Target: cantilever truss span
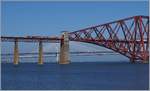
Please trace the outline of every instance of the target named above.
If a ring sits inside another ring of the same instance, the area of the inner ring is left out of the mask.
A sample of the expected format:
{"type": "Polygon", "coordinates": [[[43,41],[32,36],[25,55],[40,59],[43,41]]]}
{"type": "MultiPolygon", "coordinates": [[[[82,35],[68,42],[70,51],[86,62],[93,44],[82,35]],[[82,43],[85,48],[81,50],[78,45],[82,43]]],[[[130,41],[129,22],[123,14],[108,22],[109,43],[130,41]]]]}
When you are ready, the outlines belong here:
{"type": "Polygon", "coordinates": [[[136,60],[141,60],[144,62],[148,62],[149,60],[149,16],[135,16],[131,17],[123,19],[108,23],[96,26],[94,26],[84,29],[78,31],[72,32],[69,33],[69,39],[72,41],[77,41],[90,43],[102,46],[108,48],[121,54],[131,59],[131,62],[133,62],[136,60]]]}

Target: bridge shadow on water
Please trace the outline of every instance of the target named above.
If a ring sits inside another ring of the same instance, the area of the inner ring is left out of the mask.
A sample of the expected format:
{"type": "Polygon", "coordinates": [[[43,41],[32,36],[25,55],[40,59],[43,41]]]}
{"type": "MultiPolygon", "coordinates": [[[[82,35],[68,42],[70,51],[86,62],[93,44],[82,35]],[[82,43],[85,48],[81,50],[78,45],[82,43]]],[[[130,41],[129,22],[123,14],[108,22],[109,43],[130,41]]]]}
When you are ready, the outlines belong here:
{"type": "Polygon", "coordinates": [[[39,65],[35,63],[22,63],[17,66],[15,66],[11,63],[2,63],[2,73],[1,78],[2,89],[5,90],[57,90],[65,90],[63,89],[70,90],[99,90],[141,90],[148,89],[149,83],[148,85],[149,77],[149,65],[147,64],[143,64],[137,63],[133,64],[125,62],[114,62],[109,63],[95,62],[85,62],[87,63],[81,62],[75,62],[77,63],[72,63],[68,65],[61,65],[54,63],[46,63],[43,65],[39,65]]]}

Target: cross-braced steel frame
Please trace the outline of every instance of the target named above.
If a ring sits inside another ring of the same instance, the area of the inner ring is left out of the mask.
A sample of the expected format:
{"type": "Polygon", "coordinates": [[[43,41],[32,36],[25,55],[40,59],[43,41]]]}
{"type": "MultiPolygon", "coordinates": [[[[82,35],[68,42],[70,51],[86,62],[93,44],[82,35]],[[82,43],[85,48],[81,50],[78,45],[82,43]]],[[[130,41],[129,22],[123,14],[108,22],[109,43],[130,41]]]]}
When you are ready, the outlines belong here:
{"type": "Polygon", "coordinates": [[[77,31],[69,33],[69,39],[72,41],[77,41],[90,43],[102,46],[117,52],[129,58],[131,62],[135,62],[135,60],[142,60],[142,62],[148,62],[149,60],[149,16],[134,16],[132,17],[131,17],[123,19],[108,23],[96,26],[91,27],[77,31]]]}

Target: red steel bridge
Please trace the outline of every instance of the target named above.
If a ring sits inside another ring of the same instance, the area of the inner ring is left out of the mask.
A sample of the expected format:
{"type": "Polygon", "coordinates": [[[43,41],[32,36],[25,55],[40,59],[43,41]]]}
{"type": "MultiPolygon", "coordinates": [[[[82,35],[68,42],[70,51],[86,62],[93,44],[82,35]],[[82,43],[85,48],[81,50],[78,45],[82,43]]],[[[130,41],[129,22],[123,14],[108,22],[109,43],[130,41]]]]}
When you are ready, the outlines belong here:
{"type": "Polygon", "coordinates": [[[61,64],[65,64],[69,63],[69,41],[76,41],[90,43],[110,49],[125,56],[129,58],[131,62],[135,62],[137,60],[141,60],[141,62],[145,63],[149,62],[149,16],[143,16],[139,15],[141,16],[135,16],[107,23],[87,28],[72,32],[64,32],[61,37],[55,37],[35,36],[17,37],[13,37],[1,36],[2,43],[3,42],[13,42],[15,43],[14,50],[14,64],[18,64],[18,54],[19,56],[18,49],[18,42],[39,42],[39,64],[43,64],[42,51],[43,51],[42,47],[42,43],[45,42],[55,42],[59,43],[60,41],[60,59],[59,63],[61,64]]]}

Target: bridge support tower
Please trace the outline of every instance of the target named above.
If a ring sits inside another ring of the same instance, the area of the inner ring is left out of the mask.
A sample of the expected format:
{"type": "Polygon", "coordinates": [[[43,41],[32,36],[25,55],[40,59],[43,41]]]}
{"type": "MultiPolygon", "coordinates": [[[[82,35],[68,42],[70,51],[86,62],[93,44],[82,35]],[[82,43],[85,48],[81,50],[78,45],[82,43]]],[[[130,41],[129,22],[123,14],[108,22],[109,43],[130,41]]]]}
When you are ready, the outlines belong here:
{"type": "MultiPolygon", "coordinates": [[[[145,63],[149,63],[149,53],[148,56],[146,56],[142,62],[145,63]]],[[[146,55],[146,54],[145,53],[145,55],[146,55]]]]}
{"type": "Polygon", "coordinates": [[[39,53],[38,64],[42,65],[43,63],[43,46],[42,41],[39,41],[39,53]]]}
{"type": "MultiPolygon", "coordinates": [[[[149,63],[149,56],[145,56],[147,57],[143,57],[143,60],[142,58],[141,63],[149,63]]],[[[135,63],[137,59],[136,60],[134,55],[133,57],[130,58],[130,62],[133,63],[135,63]]],[[[145,53],[145,55],[146,55],[146,54],[145,53]]]]}
{"type": "Polygon", "coordinates": [[[14,65],[18,65],[19,61],[19,53],[18,44],[18,40],[16,39],[14,43],[14,62],[13,60],[14,65]]]}
{"type": "Polygon", "coordinates": [[[69,39],[68,32],[63,32],[62,37],[62,39],[60,45],[60,51],[59,60],[59,64],[69,64],[70,63],[69,52],[69,39]]]}
{"type": "Polygon", "coordinates": [[[130,62],[133,63],[135,63],[135,59],[134,58],[130,58],[130,62]]]}

